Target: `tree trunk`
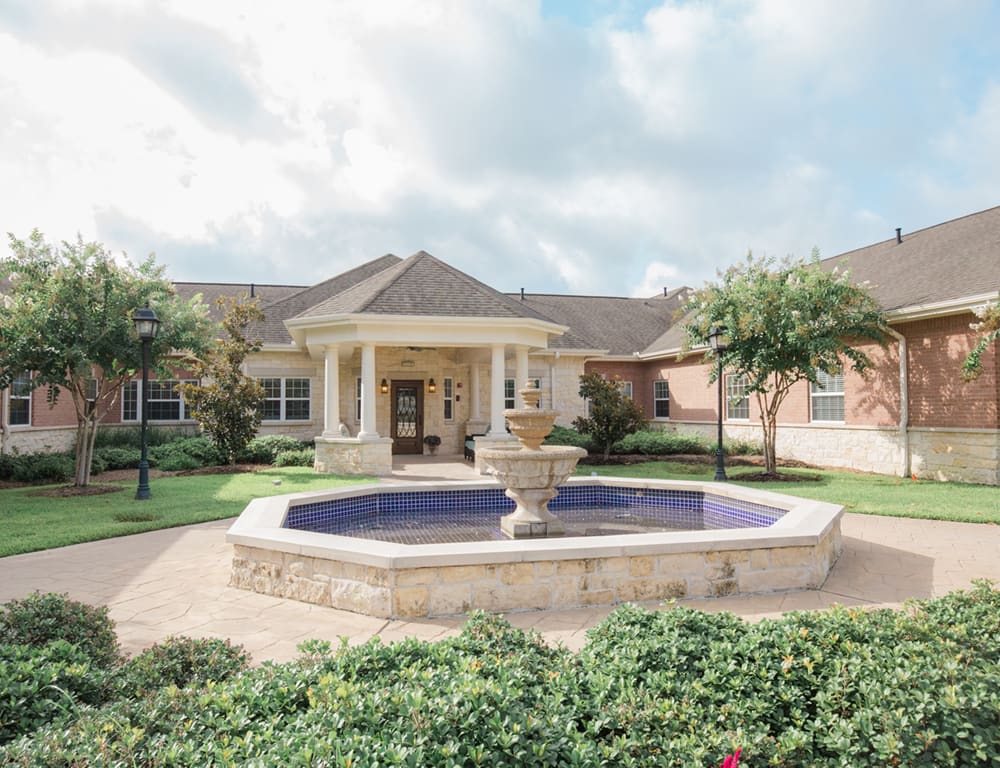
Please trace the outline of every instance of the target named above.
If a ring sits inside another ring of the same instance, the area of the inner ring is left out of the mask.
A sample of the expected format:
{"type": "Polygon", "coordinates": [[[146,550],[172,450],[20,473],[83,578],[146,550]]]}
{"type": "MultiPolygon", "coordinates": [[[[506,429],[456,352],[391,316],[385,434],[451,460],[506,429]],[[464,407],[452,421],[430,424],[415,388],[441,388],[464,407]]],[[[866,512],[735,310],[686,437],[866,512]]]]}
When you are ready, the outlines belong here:
{"type": "Polygon", "coordinates": [[[764,465],[765,473],[770,474],[776,474],[776,439],[777,409],[773,401],[769,403],[767,397],[761,393],[757,393],[757,400],[762,428],[764,465]]]}
{"type": "Polygon", "coordinates": [[[97,424],[93,414],[78,419],[76,440],[75,473],[74,484],[79,487],[84,487],[88,485],[90,480],[92,461],[97,428],[97,424]]]}

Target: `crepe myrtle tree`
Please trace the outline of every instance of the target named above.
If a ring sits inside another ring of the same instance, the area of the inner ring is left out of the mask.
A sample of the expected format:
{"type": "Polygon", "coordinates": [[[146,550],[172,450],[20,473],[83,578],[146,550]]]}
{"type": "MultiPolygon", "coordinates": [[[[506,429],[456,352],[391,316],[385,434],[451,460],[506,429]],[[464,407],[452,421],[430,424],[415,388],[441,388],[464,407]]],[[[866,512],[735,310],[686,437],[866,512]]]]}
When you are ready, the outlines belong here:
{"type": "Polygon", "coordinates": [[[611,449],[615,442],[643,428],[646,423],[642,410],[634,400],[626,395],[622,382],[619,378],[607,379],[597,371],[580,376],[579,395],[589,402],[589,416],[575,418],[573,425],[580,433],[589,434],[596,445],[601,447],[605,461],[609,458],[611,449]]]}
{"type": "Polygon", "coordinates": [[[193,415],[230,465],[235,464],[239,455],[255,435],[260,424],[265,393],[258,381],[242,372],[247,356],[261,349],[261,339],[247,339],[247,329],[252,323],[264,321],[265,317],[259,306],[259,299],[250,299],[245,293],[238,297],[218,297],[217,306],[225,313],[221,324],[226,335],[212,347],[205,359],[197,360],[190,368],[202,384],[185,383],[177,386],[186,402],[191,404],[193,415]]]}
{"type": "MultiPolygon", "coordinates": [[[[872,362],[859,345],[864,342],[887,343],[886,319],[865,285],[854,284],[848,272],[824,269],[815,248],[809,260],[757,258],[749,252],[745,261],[721,273],[717,281],[693,292],[684,308],[690,313],[684,327],[686,349],[707,346],[712,327],[726,326],[728,346],[722,356],[722,368],[734,376],[746,376],[747,390],[755,395],[763,432],[765,473],[776,475],[775,439],[779,410],[794,385],[801,380],[816,382],[819,370],[833,376],[843,371],[845,365],[860,373],[868,369],[872,362]]],[[[716,383],[720,369],[712,364],[709,383],[716,383]]],[[[706,363],[715,361],[711,348],[705,354],[706,363]]]]}
{"type": "Polygon", "coordinates": [[[6,282],[0,302],[0,389],[10,386],[15,376],[30,371],[30,389],[45,387],[50,408],[67,395],[72,401],[77,421],[74,484],[83,487],[89,483],[94,442],[99,423],[117,402],[123,385],[142,367],[141,347],[131,318],[137,308],[149,306],[161,320],[160,332],[152,343],[152,356],[160,376],[169,377],[166,354],[180,350],[202,353],[212,338],[207,309],[197,297],[187,302],[178,298],[152,256],[137,265],[124,258],[116,259],[102,244],[81,239],[57,245],[47,242],[41,232],[34,230],[26,241],[9,234],[9,255],[0,259],[0,285],[6,282]]]}
{"type": "Polygon", "coordinates": [[[979,322],[972,324],[971,329],[981,334],[977,344],[963,362],[962,371],[963,380],[971,381],[979,377],[983,371],[982,356],[990,346],[1000,339],[1000,301],[980,307],[975,310],[975,314],[979,317],[979,322]]]}

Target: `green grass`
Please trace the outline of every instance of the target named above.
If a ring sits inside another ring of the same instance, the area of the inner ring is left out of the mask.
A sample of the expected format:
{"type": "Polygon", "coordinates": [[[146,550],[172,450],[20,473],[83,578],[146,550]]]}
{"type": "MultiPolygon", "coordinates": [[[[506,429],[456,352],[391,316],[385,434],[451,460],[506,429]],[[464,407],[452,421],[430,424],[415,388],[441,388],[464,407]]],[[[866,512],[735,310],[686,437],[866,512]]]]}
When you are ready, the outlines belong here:
{"type": "MultiPolygon", "coordinates": [[[[828,470],[781,469],[781,473],[819,479],[773,483],[739,482],[740,475],[759,472],[759,468],[749,467],[726,468],[731,482],[751,487],[843,505],[846,511],[864,514],[968,522],[1000,524],[1000,487],[942,482],[928,480],[918,481],[887,476],[828,470]]],[[[649,462],[641,464],[614,466],[584,466],[577,469],[578,476],[592,474],[657,479],[713,480],[715,465],[693,465],[674,462],[649,462]]]]}
{"type": "Polygon", "coordinates": [[[120,492],[91,496],[65,497],[30,496],[39,487],[0,490],[0,557],[124,535],[237,516],[252,498],[372,482],[370,478],[319,475],[308,467],[287,467],[234,475],[205,475],[157,478],[151,481],[152,498],[145,501],[134,500],[136,482],[116,483],[125,489],[120,492]],[[282,481],[280,486],[273,485],[276,478],[282,481]]]}

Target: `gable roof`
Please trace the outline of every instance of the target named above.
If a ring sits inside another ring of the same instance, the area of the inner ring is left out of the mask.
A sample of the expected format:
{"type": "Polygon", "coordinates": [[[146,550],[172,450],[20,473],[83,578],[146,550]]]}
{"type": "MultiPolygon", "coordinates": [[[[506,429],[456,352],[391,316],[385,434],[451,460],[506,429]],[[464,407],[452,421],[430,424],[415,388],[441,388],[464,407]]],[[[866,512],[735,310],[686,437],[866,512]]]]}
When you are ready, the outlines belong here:
{"type": "Polygon", "coordinates": [[[264,322],[254,327],[253,331],[267,344],[290,344],[292,339],[282,321],[296,316],[307,310],[396,265],[402,261],[399,257],[392,254],[386,254],[312,286],[300,290],[264,308],[266,317],[264,322]]]}
{"type": "Polygon", "coordinates": [[[424,252],[420,251],[407,259],[301,312],[296,318],[324,317],[332,315],[357,314],[455,317],[526,318],[554,322],[551,318],[519,302],[424,252]]]}
{"type": "Polygon", "coordinates": [[[822,263],[825,268],[849,269],[853,281],[871,283],[870,290],[886,312],[926,305],[933,305],[964,298],[1000,293],[1000,206],[915,231],[902,233],[902,243],[893,238],[826,259],[822,263]]]}
{"type": "Polygon", "coordinates": [[[597,296],[578,296],[547,294],[525,294],[523,304],[570,328],[564,335],[551,340],[549,346],[553,349],[575,349],[606,350],[606,354],[614,356],[628,356],[647,347],[674,321],[674,316],[682,304],[682,296],[687,288],[678,288],[664,296],[660,295],[649,298],[636,298],[597,296]]]}

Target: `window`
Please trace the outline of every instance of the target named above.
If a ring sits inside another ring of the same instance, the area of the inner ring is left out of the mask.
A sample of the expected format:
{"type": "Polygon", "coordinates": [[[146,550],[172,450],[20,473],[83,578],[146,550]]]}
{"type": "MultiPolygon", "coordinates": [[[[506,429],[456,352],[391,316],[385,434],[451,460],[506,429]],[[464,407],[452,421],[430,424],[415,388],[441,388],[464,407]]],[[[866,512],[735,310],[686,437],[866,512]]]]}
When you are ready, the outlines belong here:
{"type": "Polygon", "coordinates": [[[817,371],[817,381],[810,384],[811,421],[844,422],[844,377],[842,372],[835,375],[830,375],[822,371],[817,371]]]}
{"type": "Polygon", "coordinates": [[[749,400],[747,392],[748,381],[746,375],[733,376],[728,374],[725,381],[726,403],[726,419],[731,420],[749,420],[749,400]]]}
{"type": "Polygon", "coordinates": [[[31,424],[31,372],[25,372],[15,375],[10,388],[9,410],[10,426],[22,426],[31,424]]]}
{"type": "MultiPolygon", "coordinates": [[[[148,404],[148,418],[152,421],[179,421],[188,420],[192,418],[181,395],[176,390],[177,385],[183,382],[179,380],[151,380],[147,383],[149,387],[148,404]]],[[[122,395],[122,421],[138,421],[141,417],[140,398],[141,380],[132,380],[125,384],[122,395]]]]}
{"type": "MultiPolygon", "coordinates": [[[[516,408],[516,399],[515,378],[505,378],[505,409],[512,409],[516,408]]],[[[541,378],[530,378],[527,380],[532,382],[541,394],[541,378]]],[[[539,408],[542,408],[542,399],[540,393],[539,402],[539,408]]]]}
{"type": "Polygon", "coordinates": [[[262,420],[267,421],[284,420],[282,421],[305,420],[310,419],[310,378],[275,378],[261,378],[260,382],[265,391],[265,399],[262,411],[262,420]]]}
{"type": "Polygon", "coordinates": [[[633,395],[633,389],[631,381],[624,381],[620,382],[622,390],[624,394],[627,398],[632,399],[633,395]]]}
{"type": "Polygon", "coordinates": [[[668,381],[662,380],[653,381],[654,418],[669,418],[669,385],[668,381]]]}
{"type": "Polygon", "coordinates": [[[355,419],[356,423],[360,423],[362,414],[362,381],[361,377],[356,377],[356,390],[355,394],[356,406],[356,412],[355,419]]]}
{"type": "Polygon", "coordinates": [[[443,417],[445,421],[452,421],[454,418],[454,381],[452,377],[443,377],[443,417]]]}

